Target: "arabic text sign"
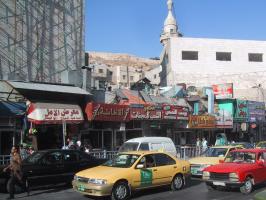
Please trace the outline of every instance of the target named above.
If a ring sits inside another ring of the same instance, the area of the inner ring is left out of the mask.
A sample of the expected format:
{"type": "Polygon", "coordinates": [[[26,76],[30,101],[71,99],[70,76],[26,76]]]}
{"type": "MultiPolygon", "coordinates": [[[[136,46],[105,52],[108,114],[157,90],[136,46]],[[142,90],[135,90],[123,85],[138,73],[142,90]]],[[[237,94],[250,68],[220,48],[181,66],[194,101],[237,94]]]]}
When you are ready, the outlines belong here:
{"type": "Polygon", "coordinates": [[[130,110],[130,119],[135,120],[142,120],[144,119],[149,120],[162,119],[162,113],[161,109],[157,107],[152,105],[148,106],[145,106],[143,105],[139,107],[131,107],[130,110]]]}
{"type": "Polygon", "coordinates": [[[63,120],[83,120],[83,119],[82,115],[81,110],[77,109],[60,109],[51,108],[47,109],[42,109],[39,111],[43,116],[43,120],[47,121],[50,120],[56,120],[54,121],[63,120]]]}
{"type": "Polygon", "coordinates": [[[129,106],[125,105],[107,104],[89,103],[88,102],[86,109],[88,120],[105,121],[128,121],[129,117],[129,106]]]}
{"type": "Polygon", "coordinates": [[[215,128],[216,126],[216,120],[214,116],[204,115],[190,115],[189,118],[189,128],[215,128]]]}
{"type": "Polygon", "coordinates": [[[171,105],[163,105],[162,110],[162,118],[165,119],[175,119],[184,120],[188,120],[188,108],[186,107],[171,105]]]}

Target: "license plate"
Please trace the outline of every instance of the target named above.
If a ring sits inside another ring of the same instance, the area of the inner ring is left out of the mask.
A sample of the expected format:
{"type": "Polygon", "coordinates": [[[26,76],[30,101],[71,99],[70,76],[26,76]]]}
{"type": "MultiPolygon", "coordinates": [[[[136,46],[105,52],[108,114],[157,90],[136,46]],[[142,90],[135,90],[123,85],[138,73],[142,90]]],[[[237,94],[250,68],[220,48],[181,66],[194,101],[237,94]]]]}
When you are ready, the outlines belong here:
{"type": "Polygon", "coordinates": [[[213,185],[220,186],[225,186],[225,183],[223,182],[213,182],[213,185]]]}
{"type": "Polygon", "coordinates": [[[78,190],[84,192],[85,190],[85,186],[83,185],[78,185],[77,188],[78,190]]]}

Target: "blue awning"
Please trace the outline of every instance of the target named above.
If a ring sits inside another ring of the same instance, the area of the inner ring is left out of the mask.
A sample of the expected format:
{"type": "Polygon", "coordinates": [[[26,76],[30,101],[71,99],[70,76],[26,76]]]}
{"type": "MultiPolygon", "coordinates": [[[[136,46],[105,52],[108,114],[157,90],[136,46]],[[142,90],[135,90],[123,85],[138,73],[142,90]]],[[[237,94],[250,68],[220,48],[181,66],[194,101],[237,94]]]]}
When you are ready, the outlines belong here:
{"type": "Polygon", "coordinates": [[[4,117],[17,116],[21,116],[25,114],[26,109],[26,105],[25,103],[13,102],[6,102],[2,101],[4,102],[0,102],[0,117],[4,117]]]}

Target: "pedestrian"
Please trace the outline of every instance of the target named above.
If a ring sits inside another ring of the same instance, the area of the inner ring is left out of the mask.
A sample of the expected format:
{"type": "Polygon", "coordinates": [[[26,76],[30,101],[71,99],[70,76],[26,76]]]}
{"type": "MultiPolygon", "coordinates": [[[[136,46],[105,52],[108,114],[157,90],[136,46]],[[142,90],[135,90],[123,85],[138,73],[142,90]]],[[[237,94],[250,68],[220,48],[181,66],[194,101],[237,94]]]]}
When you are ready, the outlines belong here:
{"type": "Polygon", "coordinates": [[[199,155],[200,155],[201,151],[202,144],[200,139],[201,138],[197,137],[196,144],[196,154],[199,155]]]}
{"type": "Polygon", "coordinates": [[[10,181],[8,186],[9,192],[9,197],[6,199],[14,199],[14,192],[15,194],[14,188],[15,184],[16,184],[22,187],[27,193],[29,196],[29,191],[25,184],[23,182],[22,164],[22,160],[20,155],[19,148],[18,146],[13,146],[11,150],[11,155],[10,164],[5,168],[3,170],[5,173],[8,169],[10,172],[10,181]]]}
{"type": "Polygon", "coordinates": [[[202,139],[202,152],[205,152],[206,151],[208,147],[208,143],[206,139],[205,138],[204,136],[202,139]]]}
{"type": "Polygon", "coordinates": [[[22,160],[26,159],[28,156],[27,150],[26,149],[23,145],[22,143],[20,146],[20,155],[22,160]]]}
{"type": "Polygon", "coordinates": [[[81,146],[81,141],[79,139],[76,143],[77,145],[77,149],[76,147],[77,150],[84,151],[84,149],[82,145],[81,146]]]}

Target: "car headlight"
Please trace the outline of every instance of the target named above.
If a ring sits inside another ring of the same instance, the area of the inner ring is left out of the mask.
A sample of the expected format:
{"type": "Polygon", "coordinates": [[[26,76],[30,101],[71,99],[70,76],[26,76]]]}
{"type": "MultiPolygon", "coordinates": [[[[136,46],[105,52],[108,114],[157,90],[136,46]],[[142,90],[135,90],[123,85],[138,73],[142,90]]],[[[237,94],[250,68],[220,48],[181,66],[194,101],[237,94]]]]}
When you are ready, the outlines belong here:
{"type": "Polygon", "coordinates": [[[232,182],[238,182],[239,181],[239,177],[237,173],[230,173],[229,176],[229,180],[232,182]]]}
{"type": "Polygon", "coordinates": [[[201,177],[205,180],[211,179],[210,178],[210,172],[206,171],[203,171],[203,176],[201,177]]]}
{"type": "Polygon", "coordinates": [[[100,185],[104,185],[107,184],[107,180],[103,179],[88,179],[88,183],[100,185]]]}

